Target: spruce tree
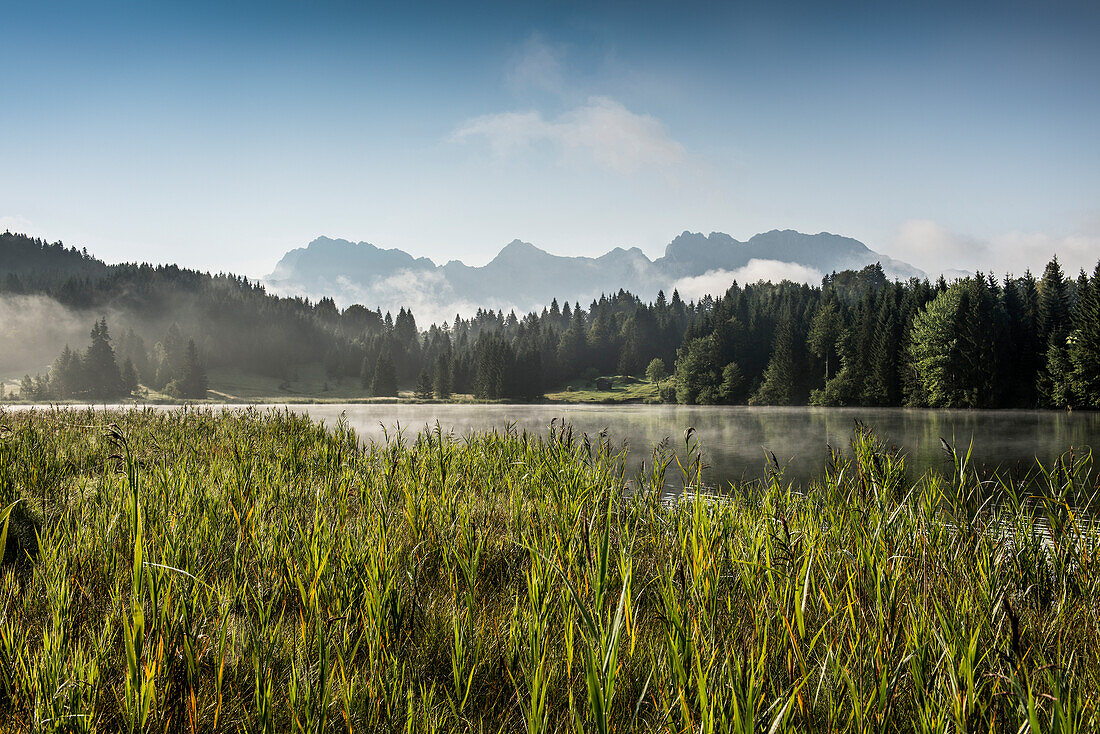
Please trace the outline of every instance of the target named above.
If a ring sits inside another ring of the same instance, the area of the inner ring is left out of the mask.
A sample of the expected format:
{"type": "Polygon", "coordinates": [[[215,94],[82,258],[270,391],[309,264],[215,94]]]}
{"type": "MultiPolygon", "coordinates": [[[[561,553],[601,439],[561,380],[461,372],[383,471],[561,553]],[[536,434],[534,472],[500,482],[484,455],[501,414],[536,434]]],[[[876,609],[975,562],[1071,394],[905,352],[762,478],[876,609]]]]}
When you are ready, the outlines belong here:
{"type": "Polygon", "coordinates": [[[760,386],[748,403],[755,405],[789,405],[793,402],[795,377],[795,365],[793,355],[793,336],[791,320],[789,313],[782,316],[776,328],[772,355],[760,386]]]}
{"type": "Polygon", "coordinates": [[[1042,351],[1045,357],[1038,381],[1039,400],[1044,406],[1066,407],[1071,394],[1068,383],[1070,367],[1066,341],[1070,324],[1071,300],[1069,288],[1056,256],[1047,265],[1039,285],[1039,329],[1042,351]]]}
{"type": "Polygon", "coordinates": [[[616,344],[614,323],[606,304],[602,304],[598,308],[587,335],[588,353],[589,359],[600,374],[611,374],[616,366],[616,344]]]}
{"type": "Polygon", "coordinates": [[[961,287],[966,288],[956,317],[958,340],[958,358],[956,362],[961,386],[965,394],[963,408],[987,408],[999,406],[1005,391],[1004,359],[1003,351],[1006,340],[1007,318],[1001,298],[982,274],[978,273],[975,277],[967,279],[961,287]]]}
{"type": "Polygon", "coordinates": [[[433,394],[432,378],[427,369],[421,371],[415,386],[414,392],[417,399],[424,400],[432,398],[433,394]]]}
{"type": "Polygon", "coordinates": [[[884,298],[876,323],[876,329],[868,362],[867,378],[861,402],[866,405],[883,406],[895,404],[897,397],[896,359],[897,355],[897,341],[895,332],[896,318],[892,298],[884,298]]]}
{"type": "Polygon", "coordinates": [[[1006,407],[1035,407],[1036,374],[1039,362],[1039,342],[1036,330],[1035,314],[1038,301],[1034,278],[1028,272],[1025,277],[1015,280],[1006,278],[1003,289],[1003,298],[1007,324],[1005,363],[1004,367],[1006,387],[1003,403],[1006,407]]]}
{"type": "Polygon", "coordinates": [[[1063,408],[1076,407],[1080,401],[1076,389],[1076,377],[1068,346],[1052,340],[1048,348],[1046,358],[1046,396],[1047,404],[1052,407],[1063,408]]]}
{"type": "Polygon", "coordinates": [[[482,398],[496,399],[508,396],[511,391],[510,379],[514,366],[514,355],[510,346],[504,339],[495,333],[483,333],[478,339],[475,345],[476,360],[475,393],[482,398]]]}
{"type": "Polygon", "coordinates": [[[120,372],[111,343],[106,320],[103,318],[93,326],[91,334],[91,343],[83,360],[83,365],[91,397],[98,399],[109,399],[122,395],[122,384],[120,372]]]}
{"type": "Polygon", "coordinates": [[[718,397],[723,404],[741,404],[744,399],[744,387],[745,380],[740,368],[736,362],[731,362],[722,369],[721,382],[718,389],[718,397]]]}
{"type": "Polygon", "coordinates": [[[513,370],[514,378],[511,382],[510,391],[510,397],[518,398],[531,401],[541,397],[544,393],[542,361],[542,355],[536,346],[526,345],[521,348],[515,357],[513,370]]]}
{"type": "MultiPolygon", "coordinates": [[[[839,333],[836,344],[839,367],[821,390],[814,390],[811,395],[811,402],[816,405],[843,406],[860,404],[866,381],[867,360],[873,345],[875,322],[875,312],[872,293],[868,291],[852,315],[841,315],[839,333]]],[[[811,338],[811,351],[817,338],[811,338]]]]}
{"type": "Polygon", "coordinates": [[[1070,350],[1071,359],[1074,367],[1078,394],[1083,406],[1095,409],[1100,408],[1100,262],[1098,262],[1087,288],[1080,295],[1075,319],[1076,325],[1070,350]]]}
{"type": "Polygon", "coordinates": [[[843,330],[843,324],[836,298],[831,296],[818,307],[810,327],[807,344],[811,352],[816,356],[824,360],[824,383],[828,382],[830,378],[830,365],[835,371],[838,362],[837,349],[843,330]]]}
{"type": "Polygon", "coordinates": [[[578,307],[572,311],[572,319],[568,328],[562,336],[558,346],[558,359],[563,375],[568,378],[580,375],[588,364],[588,348],[583,311],[578,307]]]}
{"type": "Polygon", "coordinates": [[[960,371],[957,366],[958,341],[956,323],[962,297],[963,287],[953,286],[937,296],[915,315],[913,320],[909,342],[909,367],[914,373],[913,389],[906,402],[915,407],[960,407],[964,404],[965,394],[959,379],[960,371]]]}
{"type": "Polygon", "coordinates": [[[442,400],[450,398],[452,393],[452,370],[451,361],[447,353],[442,353],[437,358],[434,366],[433,381],[433,389],[436,397],[442,400]]]}
{"type": "Polygon", "coordinates": [[[70,398],[80,393],[84,388],[83,381],[82,366],[80,362],[80,356],[66,345],[62,353],[55,361],[50,370],[50,384],[53,397],[60,399],[70,398]]]}

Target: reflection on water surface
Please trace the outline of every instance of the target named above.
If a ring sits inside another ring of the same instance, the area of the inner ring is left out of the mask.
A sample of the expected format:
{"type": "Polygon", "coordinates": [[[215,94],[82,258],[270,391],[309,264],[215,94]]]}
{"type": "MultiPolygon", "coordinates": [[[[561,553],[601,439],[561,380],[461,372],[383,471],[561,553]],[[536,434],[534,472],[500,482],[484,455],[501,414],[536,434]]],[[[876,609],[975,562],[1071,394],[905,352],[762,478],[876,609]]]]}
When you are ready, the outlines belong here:
{"type": "Polygon", "coordinates": [[[881,408],[835,408],[711,406],[657,406],[374,404],[290,405],[292,411],[306,413],[331,425],[343,415],[364,439],[383,439],[383,424],[391,431],[399,424],[411,433],[438,421],[443,430],[460,435],[471,430],[502,429],[512,423],[520,430],[545,434],[553,418],[568,420],[576,431],[594,435],[606,429],[615,442],[628,444],[632,472],[649,456],[653,445],[669,437],[672,448],[683,450],[683,431],[694,426],[709,467],[704,476],[709,485],[761,477],[764,469],[764,447],[775,453],[788,479],[800,484],[823,472],[828,446],[847,449],[857,419],[906,452],[910,469],[916,473],[944,465],[940,436],[964,448],[973,442],[973,459],[989,468],[1028,469],[1037,458],[1047,463],[1071,447],[1079,451],[1100,445],[1100,413],[1040,411],[945,411],[881,408]]]}

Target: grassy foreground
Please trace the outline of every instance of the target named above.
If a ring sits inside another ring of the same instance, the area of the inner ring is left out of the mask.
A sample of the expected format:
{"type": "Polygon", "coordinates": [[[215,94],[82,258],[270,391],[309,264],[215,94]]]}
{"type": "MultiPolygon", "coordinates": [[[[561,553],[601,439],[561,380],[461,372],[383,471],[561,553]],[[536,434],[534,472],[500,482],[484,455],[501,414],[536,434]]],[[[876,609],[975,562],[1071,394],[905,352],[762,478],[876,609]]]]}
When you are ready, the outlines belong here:
{"type": "MultiPolygon", "coordinates": [[[[1071,508],[1092,499],[1091,459],[1069,457],[1043,477],[1047,498],[1026,501],[1009,485],[995,511],[961,457],[956,474],[903,484],[902,460],[861,431],[853,438],[854,460],[836,458],[821,481],[804,495],[784,489],[781,480],[749,487],[736,499],[661,505],[655,491],[670,455],[655,453],[650,475],[624,492],[623,457],[606,443],[554,426],[545,436],[494,432],[458,439],[430,432],[363,447],[344,425],[327,432],[306,418],[278,412],[144,411],[110,413],[64,410],[0,413],[0,492],[6,547],[0,590],[0,730],[19,731],[608,731],[1095,731],[1100,722],[1100,550],[1071,508]]],[[[699,463],[689,440],[667,471],[690,486],[698,481],[699,463]]]]}

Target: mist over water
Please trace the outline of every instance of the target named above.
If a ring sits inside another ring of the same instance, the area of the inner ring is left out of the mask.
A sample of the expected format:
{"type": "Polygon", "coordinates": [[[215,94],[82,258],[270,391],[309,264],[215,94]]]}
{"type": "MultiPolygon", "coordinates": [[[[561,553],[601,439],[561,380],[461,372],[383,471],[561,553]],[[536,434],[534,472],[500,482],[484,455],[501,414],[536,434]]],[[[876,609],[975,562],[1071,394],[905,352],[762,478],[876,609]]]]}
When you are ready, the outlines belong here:
{"type": "MultiPolygon", "coordinates": [[[[980,469],[1027,472],[1037,459],[1047,464],[1072,447],[1078,454],[1100,445],[1100,413],[1043,411],[960,411],[884,408],[846,408],[642,405],[606,406],[561,405],[323,404],[287,406],[293,411],[306,413],[332,427],[342,415],[363,439],[381,441],[401,426],[409,437],[438,421],[442,430],[460,436],[468,431],[503,429],[510,425],[537,435],[545,435],[552,419],[567,420],[576,435],[587,432],[592,438],[605,429],[616,444],[626,444],[631,474],[650,459],[653,446],[665,439],[683,457],[685,428],[694,427],[708,467],[703,473],[707,484],[725,486],[727,482],[762,478],[765,470],[765,448],[775,453],[786,479],[800,485],[823,474],[829,445],[847,453],[857,419],[905,453],[911,477],[930,469],[944,469],[946,459],[939,438],[955,443],[961,454],[973,444],[973,460],[980,469]]],[[[677,471],[674,463],[668,474],[675,486],[677,471]]]]}
{"type": "Polygon", "coordinates": [[[115,311],[81,311],[68,308],[52,298],[40,295],[9,295],[0,296],[0,378],[16,378],[25,373],[31,374],[44,373],[66,344],[75,349],[86,348],[93,323],[105,313],[109,319],[115,320],[115,311]]]}

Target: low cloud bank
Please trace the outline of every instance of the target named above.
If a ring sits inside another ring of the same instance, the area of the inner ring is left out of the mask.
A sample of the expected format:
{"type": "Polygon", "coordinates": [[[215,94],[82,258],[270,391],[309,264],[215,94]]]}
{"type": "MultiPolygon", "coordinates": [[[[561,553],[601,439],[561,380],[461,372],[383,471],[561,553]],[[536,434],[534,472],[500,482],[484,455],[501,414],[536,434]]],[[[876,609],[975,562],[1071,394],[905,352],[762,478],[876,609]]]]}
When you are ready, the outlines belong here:
{"type": "Polygon", "coordinates": [[[816,269],[796,263],[762,259],[752,259],[744,266],[734,270],[712,270],[702,275],[682,278],[676,281],[673,286],[685,300],[697,300],[705,295],[722,296],[734,281],[743,284],[764,281],[778,283],[785,280],[800,283],[819,284],[823,277],[822,273],[816,269]]]}
{"type": "Polygon", "coordinates": [[[468,316],[476,312],[478,306],[456,298],[450,284],[442,273],[422,270],[403,270],[371,283],[366,289],[345,278],[339,278],[338,287],[346,302],[343,306],[359,303],[371,308],[381,305],[383,313],[390,309],[395,315],[400,307],[411,309],[419,329],[425,329],[433,323],[440,324],[453,321],[456,314],[468,316]]]}
{"type": "MultiPolygon", "coordinates": [[[[480,309],[512,310],[514,306],[491,299],[475,303],[457,297],[443,273],[424,270],[402,270],[364,285],[342,276],[331,282],[324,282],[308,287],[293,282],[265,283],[269,293],[283,295],[302,295],[314,300],[330,296],[341,309],[357,304],[371,310],[378,308],[395,316],[400,308],[411,309],[419,329],[426,329],[432,324],[452,323],[457,314],[465,318],[471,317],[480,309]]],[[[520,310],[516,309],[517,315],[523,315],[520,310]]]]}

